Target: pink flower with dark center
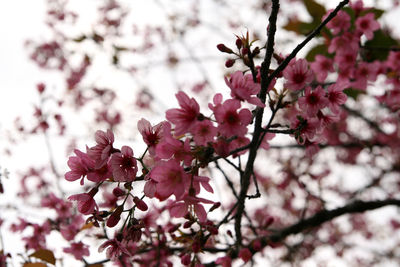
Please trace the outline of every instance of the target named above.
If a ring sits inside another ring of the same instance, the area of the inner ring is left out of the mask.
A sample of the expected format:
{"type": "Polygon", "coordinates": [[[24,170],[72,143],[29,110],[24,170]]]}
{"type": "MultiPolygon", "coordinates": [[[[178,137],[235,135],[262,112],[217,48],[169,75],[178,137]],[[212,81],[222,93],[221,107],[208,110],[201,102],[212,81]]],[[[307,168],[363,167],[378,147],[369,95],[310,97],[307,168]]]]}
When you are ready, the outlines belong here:
{"type": "Polygon", "coordinates": [[[89,170],[93,168],[94,166],[94,161],[86,154],[76,149],[75,148],[74,152],[77,156],[71,156],[68,161],[67,163],[71,170],[65,174],[65,179],[69,181],[74,181],[81,178],[80,184],[83,185],[84,183],[84,177],[88,174],[89,170]]]}
{"type": "Polygon", "coordinates": [[[133,156],[133,150],[127,146],[123,146],[121,149],[121,153],[114,153],[111,158],[110,162],[113,174],[114,180],[120,182],[130,182],[135,180],[137,171],[138,172],[136,159],[133,156]]]}
{"type": "Polygon", "coordinates": [[[243,109],[238,112],[238,110],[240,107],[240,101],[233,99],[228,99],[221,105],[216,107],[214,111],[216,119],[218,123],[218,131],[223,135],[227,137],[235,136],[244,136],[247,132],[247,125],[250,124],[252,117],[251,112],[247,109],[243,109]]]}
{"type": "Polygon", "coordinates": [[[339,54],[350,51],[357,52],[359,48],[359,43],[358,45],[359,40],[358,36],[348,32],[345,32],[345,33],[336,37],[332,39],[328,47],[328,52],[330,53],[334,53],[339,54]]]}
{"type": "Polygon", "coordinates": [[[108,178],[111,178],[112,176],[111,164],[107,163],[96,169],[90,170],[87,175],[87,179],[93,182],[99,183],[98,182],[104,181],[108,178]]]}
{"type": "Polygon", "coordinates": [[[88,152],[89,157],[93,159],[95,162],[95,167],[96,169],[100,168],[105,164],[106,164],[109,158],[109,157],[113,151],[113,148],[114,136],[111,130],[107,130],[107,133],[99,130],[95,132],[95,138],[97,145],[89,149],[88,152]]]}
{"type": "Polygon", "coordinates": [[[191,131],[192,127],[196,124],[198,116],[200,115],[200,109],[199,105],[194,98],[189,98],[186,93],[181,91],[176,94],[176,97],[181,108],[179,109],[171,109],[167,110],[166,114],[166,118],[170,121],[175,124],[175,135],[179,136],[186,133],[191,131]]]}
{"type": "Polygon", "coordinates": [[[297,139],[297,141],[301,144],[305,144],[303,143],[307,140],[313,140],[314,137],[320,129],[320,123],[318,119],[316,118],[312,118],[307,120],[303,119],[304,120],[299,120],[299,118],[295,117],[291,119],[291,127],[292,129],[296,129],[300,127],[300,134],[297,139]]]}
{"type": "Polygon", "coordinates": [[[217,129],[210,120],[204,120],[202,121],[197,123],[197,124],[193,131],[193,138],[196,144],[196,145],[203,146],[207,146],[208,141],[209,142],[213,142],[215,137],[217,133],[217,129]]]}
{"type": "Polygon", "coordinates": [[[78,211],[83,214],[86,215],[90,214],[94,212],[95,208],[98,209],[98,207],[93,197],[97,193],[98,189],[94,188],[88,193],[84,193],[72,195],[68,198],[68,200],[73,201],[77,201],[78,203],[78,211]]]}
{"type": "Polygon", "coordinates": [[[163,131],[163,137],[157,146],[155,151],[157,156],[162,159],[170,159],[173,155],[175,159],[184,161],[185,165],[189,166],[191,164],[193,157],[191,154],[190,144],[190,140],[186,139],[184,143],[174,138],[171,134],[171,126],[168,122],[164,124],[163,131]]]}
{"type": "Polygon", "coordinates": [[[371,63],[364,62],[360,62],[355,69],[354,76],[355,81],[352,82],[352,87],[363,90],[365,90],[369,81],[375,81],[381,64],[376,61],[371,63]]]}
{"type": "Polygon", "coordinates": [[[177,199],[181,199],[188,188],[190,184],[190,179],[189,175],[185,173],[183,169],[180,165],[178,161],[172,159],[172,160],[160,162],[157,166],[152,169],[150,176],[153,180],[157,182],[156,187],[156,196],[162,200],[166,199],[173,194],[177,199]]]}
{"type": "Polygon", "coordinates": [[[347,50],[347,51],[337,54],[339,53],[337,53],[334,58],[334,62],[338,65],[340,70],[348,69],[352,69],[354,66],[356,62],[358,53],[356,52],[358,51],[347,50]]]}
{"type": "Polygon", "coordinates": [[[329,107],[333,114],[338,114],[340,109],[339,106],[344,104],[347,100],[347,96],[343,91],[347,86],[347,84],[344,84],[337,83],[330,85],[327,90],[328,107],[329,107]]]}
{"type": "Polygon", "coordinates": [[[380,24],[374,19],[374,13],[371,12],[361,17],[357,18],[355,23],[356,25],[356,29],[359,33],[363,34],[368,38],[366,39],[371,40],[373,37],[373,32],[379,29],[380,28],[380,24]]]}
{"type": "MultiPolygon", "coordinates": [[[[349,29],[350,25],[350,21],[351,19],[348,13],[344,11],[339,11],[335,17],[330,21],[327,23],[326,27],[332,30],[333,35],[337,35],[338,34],[342,31],[346,31],[349,29]]],[[[328,14],[325,15],[323,19],[323,20],[330,14],[332,10],[328,10],[328,14]]]]}
{"type": "Polygon", "coordinates": [[[162,134],[163,122],[160,123],[154,126],[151,126],[150,122],[145,119],[142,118],[142,119],[138,121],[137,126],[139,131],[142,136],[143,140],[148,146],[150,155],[154,156],[155,154],[155,147],[158,143],[162,137],[162,134]]]}
{"type": "Polygon", "coordinates": [[[308,68],[308,64],[306,60],[304,59],[297,59],[299,60],[291,61],[288,65],[283,72],[283,77],[287,80],[284,85],[287,88],[293,91],[301,90],[306,84],[311,83],[313,79],[313,75],[312,71],[308,68]]]}
{"type": "Polygon", "coordinates": [[[328,72],[332,72],[334,71],[332,58],[330,59],[322,55],[316,55],[315,60],[315,61],[310,64],[310,68],[312,69],[316,76],[317,81],[321,83],[323,83],[327,77],[328,76],[328,72]]]}
{"type": "Polygon", "coordinates": [[[328,104],[329,103],[327,98],[325,97],[325,93],[324,89],[320,86],[319,86],[313,90],[312,91],[311,87],[306,87],[305,92],[305,96],[298,99],[298,102],[301,109],[306,112],[307,116],[310,118],[316,115],[319,110],[325,108],[328,104]]]}
{"type": "Polygon", "coordinates": [[[120,239],[117,233],[116,238],[108,240],[101,245],[100,246],[98,250],[99,253],[103,252],[105,248],[107,248],[106,253],[107,258],[111,259],[113,261],[117,260],[120,256],[124,254],[128,256],[132,256],[126,247],[121,241],[122,237],[120,239]]]}
{"type": "Polygon", "coordinates": [[[62,249],[65,251],[63,252],[72,254],[77,260],[82,260],[83,258],[83,256],[89,256],[90,254],[88,247],[88,246],[81,242],[76,243],[76,242],[72,243],[71,243],[70,247],[62,249]]]}
{"type": "Polygon", "coordinates": [[[203,198],[194,197],[192,196],[187,195],[181,200],[183,201],[175,202],[169,207],[169,209],[171,216],[175,217],[180,218],[184,217],[188,212],[190,206],[193,206],[195,214],[196,214],[199,219],[200,222],[205,222],[207,219],[207,214],[204,208],[200,202],[208,204],[214,204],[214,202],[203,198]]]}
{"type": "Polygon", "coordinates": [[[257,106],[262,107],[266,107],[257,96],[253,96],[258,94],[261,88],[260,84],[254,82],[251,74],[243,75],[242,71],[237,71],[232,74],[229,80],[225,77],[225,82],[231,90],[231,95],[232,97],[241,101],[246,101],[257,106]]]}

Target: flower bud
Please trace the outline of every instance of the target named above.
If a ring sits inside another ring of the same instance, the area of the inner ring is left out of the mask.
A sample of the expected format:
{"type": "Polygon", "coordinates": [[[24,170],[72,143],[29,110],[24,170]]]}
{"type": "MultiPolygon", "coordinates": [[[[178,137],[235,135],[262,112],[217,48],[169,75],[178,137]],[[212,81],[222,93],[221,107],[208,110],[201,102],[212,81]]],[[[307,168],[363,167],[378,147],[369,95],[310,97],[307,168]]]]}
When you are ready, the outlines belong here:
{"type": "Polygon", "coordinates": [[[235,43],[237,48],[240,50],[242,47],[242,40],[239,38],[237,38],[235,43]]]}
{"type": "Polygon", "coordinates": [[[235,61],[236,60],[230,59],[229,59],[225,62],[225,66],[228,68],[232,67],[234,65],[235,61]]]}
{"type": "Polygon", "coordinates": [[[123,206],[118,206],[117,208],[111,215],[107,221],[107,227],[113,228],[119,221],[121,217],[121,214],[123,210],[123,206]]]}
{"type": "Polygon", "coordinates": [[[146,203],[142,200],[135,196],[133,200],[139,210],[140,209],[142,211],[147,211],[148,209],[148,207],[146,203]]]}
{"type": "Polygon", "coordinates": [[[223,44],[218,44],[217,47],[218,50],[225,53],[231,54],[234,52],[229,48],[227,47],[223,44]]]}
{"type": "Polygon", "coordinates": [[[125,191],[119,188],[119,187],[115,187],[117,188],[114,188],[112,192],[114,196],[119,197],[120,197],[125,195],[125,191]]]}

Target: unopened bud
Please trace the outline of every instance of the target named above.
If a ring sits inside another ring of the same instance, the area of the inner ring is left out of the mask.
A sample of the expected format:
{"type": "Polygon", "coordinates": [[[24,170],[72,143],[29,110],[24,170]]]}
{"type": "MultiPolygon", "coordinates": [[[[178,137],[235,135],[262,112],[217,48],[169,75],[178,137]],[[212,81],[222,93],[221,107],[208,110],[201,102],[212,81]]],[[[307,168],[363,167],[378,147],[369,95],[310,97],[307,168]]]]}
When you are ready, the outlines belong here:
{"type": "Polygon", "coordinates": [[[117,188],[114,188],[112,193],[113,193],[114,196],[119,197],[120,197],[125,195],[125,191],[119,188],[120,187],[115,187],[117,188]]]}
{"type": "Polygon", "coordinates": [[[217,47],[218,50],[225,53],[231,54],[234,52],[229,48],[227,47],[223,44],[218,44],[217,47]]]}
{"type": "Polygon", "coordinates": [[[115,226],[119,221],[121,217],[121,214],[123,210],[123,206],[118,206],[117,208],[111,215],[107,221],[107,222],[106,226],[111,228],[115,226]]]}
{"type": "Polygon", "coordinates": [[[146,203],[142,200],[137,197],[133,197],[135,198],[133,200],[139,210],[140,209],[142,211],[147,211],[148,209],[148,207],[146,203]]]}
{"type": "Polygon", "coordinates": [[[228,68],[232,67],[234,65],[235,61],[236,60],[230,59],[229,59],[225,62],[225,66],[228,68]]]}
{"type": "Polygon", "coordinates": [[[240,50],[242,46],[242,41],[239,37],[238,40],[237,38],[235,43],[237,48],[240,50]]]}

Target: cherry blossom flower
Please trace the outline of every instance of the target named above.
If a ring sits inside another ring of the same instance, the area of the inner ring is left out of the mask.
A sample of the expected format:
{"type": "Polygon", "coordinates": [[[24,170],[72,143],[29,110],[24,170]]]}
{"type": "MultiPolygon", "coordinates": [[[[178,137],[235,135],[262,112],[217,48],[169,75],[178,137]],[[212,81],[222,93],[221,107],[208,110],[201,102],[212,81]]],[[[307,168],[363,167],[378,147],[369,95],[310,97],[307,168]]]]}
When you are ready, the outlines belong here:
{"type": "MultiPolygon", "coordinates": [[[[340,10],[337,14],[332,20],[327,23],[326,27],[332,30],[332,34],[336,35],[340,33],[341,31],[345,31],[349,29],[350,25],[350,20],[351,20],[349,15],[347,12],[340,10]]],[[[328,10],[328,13],[324,16],[323,21],[332,11],[333,10],[328,10]]]]}
{"type": "Polygon", "coordinates": [[[200,115],[200,108],[198,102],[193,98],[189,98],[186,93],[181,91],[176,94],[176,97],[181,108],[179,109],[171,109],[167,110],[166,114],[166,118],[171,122],[175,124],[175,135],[178,136],[191,131],[192,127],[196,124],[198,116],[200,115]]]}
{"type": "Polygon", "coordinates": [[[307,116],[311,118],[312,117],[316,115],[319,110],[325,108],[328,104],[328,100],[325,96],[325,92],[323,88],[319,86],[313,90],[312,91],[311,87],[306,87],[305,92],[305,96],[298,99],[298,102],[301,109],[306,112],[307,116]]]}
{"type": "Polygon", "coordinates": [[[352,87],[359,89],[364,90],[367,88],[367,82],[370,81],[375,81],[377,77],[378,71],[380,67],[380,63],[376,61],[371,63],[361,62],[358,64],[356,70],[355,68],[354,77],[355,81],[352,82],[352,87]]]}
{"type": "Polygon", "coordinates": [[[190,184],[190,180],[189,175],[185,173],[183,169],[180,165],[178,161],[172,159],[170,160],[161,162],[155,167],[151,170],[150,176],[153,180],[157,182],[156,187],[156,196],[162,200],[167,198],[173,194],[175,195],[176,199],[181,199],[188,188],[190,184]]]}
{"type": "Polygon", "coordinates": [[[357,52],[359,48],[359,38],[353,34],[348,32],[345,32],[344,34],[334,37],[331,41],[328,47],[328,52],[331,53],[341,54],[347,51],[357,52]]]}
{"type": "Polygon", "coordinates": [[[113,148],[114,136],[111,130],[107,130],[107,132],[106,133],[100,130],[98,130],[95,134],[95,138],[97,145],[89,149],[88,152],[89,157],[93,159],[95,162],[95,167],[96,169],[100,168],[105,164],[106,164],[109,158],[109,157],[113,151],[113,148]]]}
{"type": "Polygon", "coordinates": [[[95,208],[98,208],[96,203],[93,197],[97,193],[98,189],[94,188],[88,193],[84,193],[72,195],[68,198],[68,200],[73,201],[78,201],[78,211],[83,214],[86,215],[90,214],[94,212],[95,208]]]}
{"type": "Polygon", "coordinates": [[[321,83],[323,83],[327,77],[328,76],[328,72],[333,72],[334,70],[333,65],[333,61],[330,59],[322,55],[316,55],[315,60],[315,61],[310,64],[310,68],[312,69],[316,76],[317,81],[321,83]]]}
{"type": "Polygon", "coordinates": [[[71,243],[70,247],[65,248],[62,250],[66,253],[72,254],[77,260],[82,260],[83,258],[83,256],[89,256],[90,254],[88,247],[88,246],[81,242],[75,242],[71,243]]]}
{"type": "Polygon", "coordinates": [[[347,87],[347,84],[344,84],[337,83],[330,85],[327,90],[327,92],[328,106],[333,113],[336,114],[339,112],[339,106],[344,104],[345,103],[347,99],[347,95],[343,93],[343,89],[347,87]]]}
{"type": "Polygon", "coordinates": [[[135,180],[137,171],[137,164],[136,160],[133,156],[133,150],[127,146],[123,146],[121,149],[121,153],[114,153],[112,156],[110,161],[114,180],[120,182],[130,182],[135,180]]]}
{"type": "Polygon", "coordinates": [[[242,71],[237,71],[231,75],[229,79],[226,77],[224,78],[227,85],[231,90],[231,95],[232,97],[241,101],[246,101],[257,106],[262,107],[266,107],[257,96],[253,96],[258,94],[261,88],[260,84],[254,82],[251,74],[243,75],[242,71]]]}
{"type": "Polygon", "coordinates": [[[150,155],[154,156],[155,154],[155,147],[158,143],[162,137],[162,132],[163,122],[160,123],[154,126],[151,126],[150,122],[145,119],[142,118],[142,119],[138,121],[137,126],[139,131],[142,136],[143,140],[148,146],[150,155]]]}
{"type": "Polygon", "coordinates": [[[245,262],[243,263],[247,263],[252,257],[252,254],[250,250],[247,248],[242,248],[239,252],[239,257],[245,262]]]}
{"type": "Polygon", "coordinates": [[[182,201],[176,202],[175,202],[169,206],[169,209],[171,216],[179,218],[184,217],[187,213],[189,209],[189,206],[193,206],[194,210],[194,211],[199,219],[200,222],[205,222],[207,219],[207,214],[204,208],[200,203],[200,202],[208,204],[215,204],[212,201],[202,198],[187,195],[183,197],[182,201]]]}
{"type": "Polygon", "coordinates": [[[231,257],[227,256],[223,256],[225,257],[220,257],[216,259],[215,263],[218,264],[222,265],[222,267],[231,267],[232,265],[232,261],[231,257]]]}
{"type": "Polygon", "coordinates": [[[301,90],[306,84],[311,83],[313,79],[313,75],[312,71],[308,68],[308,64],[306,60],[304,59],[299,59],[294,61],[292,60],[283,72],[283,77],[287,80],[284,85],[287,88],[293,91],[301,90]]]}
{"type": "Polygon", "coordinates": [[[357,18],[355,22],[356,28],[356,29],[359,33],[363,34],[368,38],[366,39],[370,40],[373,38],[373,32],[379,29],[380,28],[380,24],[374,19],[374,13],[367,13],[367,14],[361,17],[357,18]]]}
{"type": "Polygon", "coordinates": [[[335,57],[334,58],[335,63],[338,65],[341,71],[345,69],[350,69],[352,70],[354,65],[355,65],[357,58],[357,51],[354,51],[350,49],[340,53],[336,53],[335,57]]]}
{"type": "Polygon", "coordinates": [[[242,109],[238,112],[239,107],[240,109],[240,101],[233,99],[227,99],[221,106],[216,106],[214,111],[216,119],[219,124],[218,127],[218,131],[223,135],[227,137],[234,136],[244,136],[247,132],[247,126],[251,121],[252,117],[251,112],[247,109],[242,109]]]}
{"type": "Polygon", "coordinates": [[[68,161],[67,163],[71,170],[65,174],[65,179],[69,181],[74,181],[81,178],[80,184],[83,185],[84,183],[84,177],[88,174],[89,170],[90,169],[94,167],[94,163],[92,159],[86,154],[76,149],[75,148],[74,152],[77,156],[71,156],[68,161]]]}
{"type": "Polygon", "coordinates": [[[217,133],[217,129],[210,120],[204,120],[202,121],[197,123],[197,124],[193,131],[193,138],[196,144],[196,145],[203,146],[207,146],[207,143],[212,142],[213,142],[215,137],[217,133]]]}
{"type": "Polygon", "coordinates": [[[124,254],[128,256],[131,256],[130,252],[128,251],[126,247],[120,240],[123,237],[119,238],[117,233],[117,236],[113,239],[108,240],[101,245],[98,249],[100,253],[104,251],[105,248],[107,248],[106,253],[107,258],[111,259],[113,261],[117,260],[120,255],[124,254]]]}
{"type": "Polygon", "coordinates": [[[183,160],[188,167],[191,163],[193,158],[191,154],[190,144],[190,140],[186,139],[184,143],[174,138],[171,134],[171,127],[169,123],[165,123],[163,129],[163,137],[159,143],[156,147],[156,154],[158,158],[165,159],[169,159],[173,156],[178,160],[183,160]]]}

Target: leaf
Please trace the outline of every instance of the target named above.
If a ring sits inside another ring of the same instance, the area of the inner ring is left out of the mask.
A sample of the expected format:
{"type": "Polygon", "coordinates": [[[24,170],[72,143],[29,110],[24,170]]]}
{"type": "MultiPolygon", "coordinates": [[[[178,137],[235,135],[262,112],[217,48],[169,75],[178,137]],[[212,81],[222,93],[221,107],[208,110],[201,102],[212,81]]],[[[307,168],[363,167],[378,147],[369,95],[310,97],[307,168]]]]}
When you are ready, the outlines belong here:
{"type": "Polygon", "coordinates": [[[37,262],[35,263],[24,263],[23,267],[47,267],[47,265],[43,263],[37,262]]]}
{"type": "Polygon", "coordinates": [[[52,251],[45,249],[40,249],[28,256],[30,257],[34,257],[42,260],[51,264],[55,265],[56,261],[56,260],[52,251]]]}
{"type": "Polygon", "coordinates": [[[93,222],[90,222],[85,224],[81,227],[80,231],[87,229],[89,229],[93,227],[94,226],[93,222]]]}
{"type": "Polygon", "coordinates": [[[300,35],[307,35],[314,29],[316,24],[314,22],[310,23],[304,22],[297,19],[289,19],[289,20],[285,26],[283,26],[284,29],[294,32],[300,35]]]}
{"type": "Polygon", "coordinates": [[[398,42],[389,35],[383,31],[382,30],[378,30],[374,32],[374,36],[372,40],[367,41],[364,45],[365,49],[364,48],[365,52],[366,53],[362,54],[363,59],[370,62],[376,60],[385,61],[389,53],[389,48],[399,46],[398,42]]]}
{"type": "Polygon", "coordinates": [[[354,99],[355,101],[360,94],[365,94],[365,91],[360,90],[352,88],[347,88],[349,89],[344,89],[343,92],[349,97],[354,99]]]}
{"type": "Polygon", "coordinates": [[[314,46],[307,54],[306,57],[305,57],[307,61],[312,62],[315,60],[315,56],[318,55],[322,55],[328,57],[332,57],[332,55],[328,53],[327,46],[324,44],[314,46]]]}
{"type": "Polygon", "coordinates": [[[314,22],[316,21],[314,20],[318,20],[318,22],[321,22],[323,16],[327,13],[325,7],[318,3],[313,0],[304,0],[304,3],[306,8],[308,12],[313,18],[314,22]]]}

